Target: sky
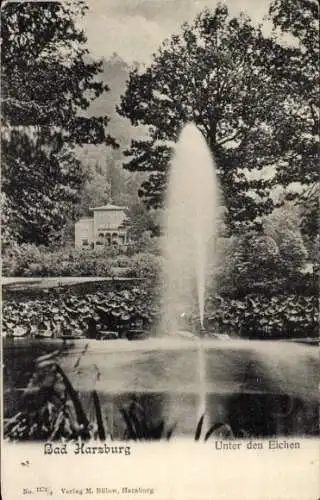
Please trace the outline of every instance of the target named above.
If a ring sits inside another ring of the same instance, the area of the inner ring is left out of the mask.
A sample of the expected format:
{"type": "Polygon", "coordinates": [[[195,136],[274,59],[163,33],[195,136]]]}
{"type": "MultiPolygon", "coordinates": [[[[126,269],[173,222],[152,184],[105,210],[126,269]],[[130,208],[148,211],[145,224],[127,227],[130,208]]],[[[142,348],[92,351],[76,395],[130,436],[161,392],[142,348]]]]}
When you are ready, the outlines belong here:
{"type": "MultiPolygon", "coordinates": [[[[218,0],[89,0],[89,10],[81,22],[87,36],[89,48],[95,58],[104,57],[108,59],[115,52],[128,63],[138,62],[147,64],[163,40],[175,32],[179,31],[179,26],[186,21],[192,21],[197,14],[206,7],[213,9],[218,5],[218,0]]],[[[245,12],[256,22],[262,22],[263,18],[267,13],[270,0],[224,0],[231,14],[236,15],[241,11],[245,12]]]]}

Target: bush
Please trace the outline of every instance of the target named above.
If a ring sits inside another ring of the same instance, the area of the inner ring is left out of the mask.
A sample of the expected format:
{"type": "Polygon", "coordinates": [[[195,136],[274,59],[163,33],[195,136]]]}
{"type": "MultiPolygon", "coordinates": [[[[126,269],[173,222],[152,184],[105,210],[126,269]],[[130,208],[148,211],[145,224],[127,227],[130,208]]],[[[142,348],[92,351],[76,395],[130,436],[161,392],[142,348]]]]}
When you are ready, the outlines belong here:
{"type": "Polygon", "coordinates": [[[115,267],[123,268],[127,268],[131,266],[131,258],[125,255],[118,255],[120,256],[113,257],[111,261],[112,266],[115,267]]]}
{"type": "Polygon", "coordinates": [[[140,237],[140,238],[135,241],[133,245],[134,253],[147,253],[160,256],[162,252],[163,238],[159,236],[152,236],[151,231],[145,231],[140,237]]]}
{"type": "Polygon", "coordinates": [[[218,296],[211,296],[207,302],[206,307],[206,318],[213,328],[223,333],[232,333],[251,338],[277,338],[312,337],[317,335],[317,329],[318,307],[313,297],[308,297],[293,295],[278,295],[269,297],[261,294],[259,295],[248,295],[241,300],[237,299],[229,299],[218,296]]]}
{"type": "Polygon", "coordinates": [[[163,258],[147,253],[138,253],[131,258],[131,267],[130,274],[135,277],[146,280],[147,282],[159,285],[162,281],[163,258]]]}
{"type": "Polygon", "coordinates": [[[285,294],[310,295],[317,293],[315,280],[312,284],[312,276],[305,272],[307,262],[307,254],[300,236],[296,233],[287,231],[279,246],[271,236],[254,233],[244,234],[238,237],[222,238],[218,241],[216,264],[211,271],[208,286],[224,297],[239,299],[249,294],[281,295],[285,294]]]}
{"type": "Polygon", "coordinates": [[[67,335],[97,336],[99,332],[108,331],[115,331],[122,335],[132,328],[142,327],[149,330],[159,318],[159,310],[154,303],[152,294],[144,285],[117,291],[85,293],[80,296],[71,295],[64,290],[57,295],[53,292],[36,298],[22,301],[12,300],[6,300],[3,309],[3,330],[6,335],[15,335],[21,328],[28,335],[38,334],[40,329],[45,329],[49,336],[56,337],[67,335]],[[32,333],[31,328],[32,324],[35,328],[32,333]]]}
{"type": "MultiPolygon", "coordinates": [[[[144,328],[154,327],[161,319],[161,304],[159,300],[162,292],[159,280],[157,260],[148,255],[140,254],[134,260],[133,268],[136,274],[145,278],[131,286],[126,281],[125,289],[118,290],[114,287],[108,291],[88,291],[87,286],[78,294],[74,294],[65,289],[55,290],[33,299],[28,295],[26,300],[14,300],[12,295],[3,302],[3,331],[9,335],[16,328],[24,329],[33,324],[39,324],[42,315],[50,329],[63,328],[70,328],[70,332],[85,332],[88,318],[94,318],[102,329],[121,331],[125,331],[142,321],[144,328]]],[[[211,332],[227,333],[237,336],[256,338],[282,338],[315,337],[318,333],[318,320],[319,308],[315,297],[281,294],[270,296],[263,294],[250,294],[240,299],[210,294],[206,300],[205,309],[206,326],[211,332]]],[[[199,314],[196,300],[186,320],[185,328],[199,332],[199,314]]]]}
{"type": "Polygon", "coordinates": [[[6,248],[2,260],[2,271],[4,276],[32,276],[34,272],[37,275],[40,269],[41,271],[42,249],[34,244],[21,244],[23,245],[14,244],[11,246],[6,248]]]}
{"type": "Polygon", "coordinates": [[[114,276],[116,271],[112,268],[119,268],[123,269],[128,277],[134,277],[146,279],[150,282],[157,283],[161,273],[162,263],[162,257],[146,252],[137,253],[129,257],[128,255],[120,254],[119,249],[107,248],[96,250],[59,249],[53,250],[31,244],[24,244],[22,245],[15,245],[5,250],[3,257],[3,276],[37,277],[82,276],[114,276]]]}
{"type": "Polygon", "coordinates": [[[67,251],[64,249],[60,250],[50,251],[44,247],[39,247],[29,244],[24,244],[19,246],[17,245],[7,249],[3,256],[3,276],[9,276],[32,277],[45,277],[49,276],[53,277],[64,276],[110,276],[113,274],[112,270],[114,254],[111,251],[111,255],[105,251],[88,250],[84,251],[74,249],[67,251]]]}

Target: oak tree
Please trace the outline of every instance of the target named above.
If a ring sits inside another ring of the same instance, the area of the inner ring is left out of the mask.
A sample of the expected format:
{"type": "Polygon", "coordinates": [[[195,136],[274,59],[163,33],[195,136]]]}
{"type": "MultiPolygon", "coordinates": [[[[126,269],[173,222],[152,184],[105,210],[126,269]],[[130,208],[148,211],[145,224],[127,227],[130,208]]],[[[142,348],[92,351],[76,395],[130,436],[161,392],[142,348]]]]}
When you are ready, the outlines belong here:
{"type": "Polygon", "coordinates": [[[80,190],[85,178],[81,165],[74,153],[75,144],[104,143],[115,145],[114,140],[106,134],[107,117],[87,118],[81,110],[88,108],[89,103],[108,88],[98,78],[101,64],[87,59],[86,37],[77,23],[78,16],[84,15],[87,8],[82,0],[74,2],[11,2],[3,6],[1,14],[1,41],[2,57],[1,72],[2,124],[2,176],[3,214],[5,222],[4,235],[9,241],[49,244],[52,238],[57,238],[67,219],[71,217],[74,205],[78,200],[80,190]]]}
{"type": "Polygon", "coordinates": [[[285,145],[285,152],[275,180],[285,186],[293,182],[299,182],[303,188],[300,192],[293,193],[289,191],[288,198],[294,200],[301,209],[302,217],[301,231],[313,241],[318,233],[319,187],[318,161],[319,155],[319,0],[272,0],[269,12],[275,28],[288,38],[287,45],[284,49],[282,58],[275,67],[274,77],[280,82],[287,81],[287,95],[284,103],[283,110],[285,117],[280,133],[281,140],[285,145]]]}
{"type": "Polygon", "coordinates": [[[204,135],[217,163],[217,168],[227,208],[227,221],[233,230],[249,227],[259,228],[261,216],[273,210],[273,202],[269,192],[273,182],[260,176],[248,177],[246,170],[259,170],[268,165],[275,165],[282,153],[283,144],[277,138],[282,125],[282,104],[287,91],[286,85],[272,78],[272,70],[275,66],[275,61],[282,57],[283,48],[272,39],[264,36],[260,27],[255,27],[247,17],[242,15],[238,18],[230,18],[226,7],[220,4],[214,12],[205,10],[198,15],[192,24],[184,24],[178,34],[172,36],[162,44],[149,66],[142,71],[137,68],[132,71],[118,111],[130,119],[133,125],[146,125],[149,131],[147,138],[132,141],[130,150],[126,153],[129,158],[124,167],[132,171],[144,171],[149,173],[149,178],[141,186],[140,193],[148,207],[158,207],[162,205],[171,153],[170,141],[176,141],[183,125],[192,120],[204,135]]]}

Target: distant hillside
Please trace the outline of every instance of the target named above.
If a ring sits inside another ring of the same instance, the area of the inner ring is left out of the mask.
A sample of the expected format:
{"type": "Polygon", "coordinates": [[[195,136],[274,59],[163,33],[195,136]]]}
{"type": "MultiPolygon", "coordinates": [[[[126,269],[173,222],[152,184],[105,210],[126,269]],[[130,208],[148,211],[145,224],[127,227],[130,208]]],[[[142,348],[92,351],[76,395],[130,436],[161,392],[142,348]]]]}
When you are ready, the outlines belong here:
{"type": "Polygon", "coordinates": [[[123,153],[130,145],[131,139],[145,135],[142,127],[132,127],[130,121],[120,116],[116,111],[116,107],[120,102],[121,94],[125,93],[126,82],[131,68],[115,53],[109,60],[103,59],[102,71],[99,75],[99,80],[108,85],[110,90],[93,101],[88,109],[80,113],[86,116],[108,116],[110,120],[107,127],[107,132],[116,139],[120,147],[116,150],[102,145],[85,145],[77,150],[77,155],[88,173],[88,181],[85,186],[80,207],[79,214],[86,213],[89,206],[106,203],[111,200],[116,203],[131,205],[137,203],[137,192],[146,174],[129,172],[123,168],[124,157],[123,153]]]}
{"type": "Polygon", "coordinates": [[[110,121],[108,127],[109,133],[115,137],[122,147],[128,147],[131,138],[143,134],[143,127],[132,127],[129,121],[119,115],[116,111],[116,106],[120,104],[120,97],[125,92],[126,84],[129,74],[130,68],[116,53],[109,60],[103,59],[103,65],[101,73],[99,73],[99,79],[109,86],[109,91],[104,93],[92,102],[86,113],[89,116],[109,115],[110,121]]]}
{"type": "Polygon", "coordinates": [[[89,109],[89,113],[92,115],[106,114],[110,115],[114,115],[115,107],[120,101],[120,96],[125,90],[125,86],[130,70],[129,66],[115,53],[109,60],[103,59],[103,65],[102,70],[99,74],[99,79],[109,86],[110,90],[93,101],[89,109]]]}

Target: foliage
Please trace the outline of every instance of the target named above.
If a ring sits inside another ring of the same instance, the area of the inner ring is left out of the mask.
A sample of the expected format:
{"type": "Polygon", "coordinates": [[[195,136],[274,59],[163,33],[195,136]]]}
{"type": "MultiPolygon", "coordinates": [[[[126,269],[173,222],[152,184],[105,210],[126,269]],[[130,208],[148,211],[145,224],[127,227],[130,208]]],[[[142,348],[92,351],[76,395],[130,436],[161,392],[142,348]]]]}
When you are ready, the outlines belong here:
{"type": "Polygon", "coordinates": [[[121,408],[120,411],[126,426],[124,437],[128,440],[156,440],[165,439],[169,440],[173,432],[175,426],[172,426],[169,430],[165,430],[165,422],[162,420],[156,424],[152,422],[146,411],[146,409],[136,401],[134,399],[129,406],[129,408],[121,408]]]}
{"type": "Polygon", "coordinates": [[[260,169],[281,159],[285,146],[279,134],[287,118],[282,109],[287,90],[287,80],[272,77],[273,68],[281,59],[284,49],[271,38],[265,38],[260,29],[253,26],[245,16],[229,19],[226,6],[219,5],[214,12],[204,10],[191,25],[185,24],[178,35],[174,35],[163,43],[149,67],[141,73],[138,69],[132,70],[119,110],[120,114],[129,118],[133,125],[143,124],[149,127],[149,138],[145,140],[133,140],[128,155],[132,158],[124,165],[128,170],[149,172],[149,179],[142,184],[140,194],[149,206],[160,207],[166,186],[166,175],[170,154],[170,142],[176,140],[183,125],[189,121],[194,121],[205,137],[209,146],[217,161],[219,175],[227,208],[227,220],[234,230],[249,225],[258,217],[272,210],[273,202],[269,195],[270,181],[262,178],[248,179],[244,170],[260,169]]]}
{"type": "Polygon", "coordinates": [[[106,247],[96,250],[81,250],[70,248],[49,250],[45,247],[32,244],[12,245],[7,247],[3,254],[2,271],[4,276],[35,277],[83,276],[102,277],[114,276],[119,271],[124,276],[147,279],[151,283],[158,284],[161,276],[162,260],[159,254],[158,241],[154,241],[147,238],[124,253],[116,247],[106,247]],[[140,248],[144,250],[139,252],[140,248]]]}
{"type": "Polygon", "coordinates": [[[272,238],[275,242],[278,247],[280,246],[285,236],[288,231],[293,232],[299,232],[300,228],[300,217],[299,210],[292,201],[285,201],[281,206],[274,209],[272,213],[267,216],[263,219],[263,223],[264,233],[272,238]]]}
{"type": "Polygon", "coordinates": [[[281,269],[282,273],[285,273],[288,279],[293,278],[301,271],[306,263],[306,259],[308,255],[307,251],[304,244],[301,234],[297,231],[287,231],[279,247],[279,251],[282,263],[281,269]]]}
{"type": "Polygon", "coordinates": [[[134,240],[138,240],[143,237],[144,233],[148,232],[155,233],[156,231],[156,223],[150,211],[147,211],[145,206],[139,201],[131,205],[128,212],[129,224],[129,236],[134,240]]]}
{"type": "MultiPolygon", "coordinates": [[[[104,338],[105,332],[117,332],[117,336],[127,336],[130,329],[144,329],[150,334],[153,328],[159,323],[161,311],[160,303],[153,287],[144,281],[142,285],[117,291],[85,293],[78,296],[64,291],[57,294],[53,291],[50,295],[46,294],[44,298],[28,299],[22,302],[14,300],[5,300],[3,308],[3,335],[60,337],[65,336],[87,336],[93,338],[104,338]]],[[[234,335],[268,338],[283,338],[315,336],[317,332],[318,305],[314,296],[286,294],[269,295],[261,293],[250,293],[246,297],[234,298],[210,293],[205,306],[205,314],[208,330],[214,333],[226,333],[234,335]]],[[[194,312],[185,318],[187,322],[186,328],[192,328],[198,324],[198,313],[196,307],[194,312]]],[[[196,326],[195,334],[199,332],[196,326]]]]}
{"type": "Polygon", "coordinates": [[[311,247],[310,251],[310,255],[311,259],[314,264],[315,268],[319,270],[320,264],[320,235],[317,235],[317,236],[314,242],[311,247]]]}
{"type": "MultiPolygon", "coordinates": [[[[98,393],[92,390],[92,400],[86,403],[86,412],[84,407],[85,398],[75,390],[69,378],[59,365],[57,358],[59,351],[35,359],[33,374],[27,386],[21,389],[18,403],[19,409],[14,415],[4,419],[4,438],[13,441],[26,441],[39,440],[47,442],[62,441],[62,442],[73,441],[81,442],[91,439],[103,441],[115,439],[108,425],[108,415],[103,415],[103,408],[98,393]],[[94,411],[90,411],[90,405],[94,411]]],[[[262,435],[271,435],[274,418],[298,416],[302,401],[294,397],[277,399],[273,402],[270,398],[274,398],[276,394],[255,394],[249,398],[249,404],[244,402],[248,396],[245,392],[229,399],[227,405],[229,416],[225,421],[211,422],[209,428],[204,429],[205,413],[199,418],[194,435],[194,440],[207,442],[210,438],[231,439],[262,435]],[[261,410],[263,403],[269,407],[264,415],[263,429],[260,422],[257,427],[250,417],[252,410],[252,404],[261,410]],[[234,410],[239,418],[234,420],[234,410]]],[[[127,407],[119,407],[119,417],[122,417],[123,429],[118,439],[123,440],[170,440],[179,421],[166,428],[166,421],[152,418],[140,395],[133,395],[127,407]]],[[[317,433],[316,409],[307,420],[310,427],[307,434],[317,433]]],[[[112,418],[114,422],[114,412],[112,418]]]]}
{"type": "MultiPolygon", "coordinates": [[[[235,437],[231,428],[227,423],[217,422],[210,427],[207,431],[203,437],[203,440],[206,441],[212,436],[216,437],[233,439],[235,437]]],[[[199,419],[196,429],[195,434],[195,438],[194,436],[195,441],[199,441],[203,430],[203,426],[205,417],[204,413],[199,419]]]]}
{"type": "Polygon", "coordinates": [[[74,204],[78,201],[79,191],[84,181],[82,169],[73,152],[74,146],[85,142],[115,144],[113,140],[105,134],[106,117],[85,118],[78,111],[88,107],[92,99],[97,97],[107,88],[96,78],[102,64],[87,61],[86,39],[83,32],[77,27],[75,19],[86,12],[84,1],[80,0],[72,4],[56,2],[7,2],[1,13],[2,62],[1,67],[2,97],[2,187],[6,199],[4,217],[6,224],[12,227],[11,236],[17,241],[49,245],[53,238],[59,239],[59,233],[68,218],[72,217],[74,204]]]}
{"type": "Polygon", "coordinates": [[[288,222],[285,228],[285,217],[277,215],[265,221],[265,235],[253,232],[230,238],[221,239],[220,259],[218,267],[212,269],[211,283],[208,287],[213,287],[221,295],[232,297],[242,297],[249,293],[264,293],[268,295],[295,291],[300,294],[299,288],[306,289],[307,279],[304,273],[308,256],[301,234],[298,228],[288,222]]]}
{"type": "Polygon", "coordinates": [[[159,286],[161,282],[161,273],[163,266],[163,262],[160,256],[153,255],[149,253],[138,253],[131,258],[132,275],[139,278],[142,278],[151,283],[155,286],[157,285],[159,286]]]}
{"type": "Polygon", "coordinates": [[[54,441],[63,439],[67,440],[80,438],[85,439],[93,438],[97,433],[96,427],[91,425],[85,414],[78,395],[68,378],[55,359],[56,352],[36,359],[33,373],[26,388],[24,388],[20,411],[5,422],[4,437],[14,440],[37,440],[54,441]]]}
{"type": "Polygon", "coordinates": [[[52,134],[48,132],[45,137],[40,133],[33,139],[26,133],[16,130],[12,130],[7,139],[2,135],[3,179],[3,191],[6,201],[3,222],[10,227],[16,242],[35,242],[39,244],[48,243],[59,239],[59,231],[71,215],[73,205],[77,200],[78,192],[81,188],[82,176],[80,165],[73,158],[71,153],[66,148],[56,147],[54,145],[52,134]],[[44,149],[50,148],[49,155],[44,149]]]}
{"type": "Polygon", "coordinates": [[[206,305],[206,310],[207,320],[213,331],[235,334],[235,332],[241,336],[253,338],[284,338],[317,336],[317,328],[318,306],[313,296],[277,295],[271,296],[251,294],[240,300],[231,299],[218,296],[212,296],[208,301],[206,305]]]}
{"type": "Polygon", "coordinates": [[[301,222],[300,223],[301,231],[305,239],[313,245],[319,234],[319,210],[320,188],[320,183],[313,183],[309,188],[305,189],[301,196],[295,200],[296,204],[299,209],[301,222]]]}
{"type": "Polygon", "coordinates": [[[112,261],[115,255],[112,249],[104,251],[90,250],[84,250],[84,251],[73,249],[52,250],[50,251],[45,247],[32,244],[24,244],[20,245],[14,245],[7,248],[3,256],[3,275],[8,276],[32,277],[63,276],[113,276],[112,268],[114,264],[118,265],[118,263],[112,261]]]}
{"type": "Polygon", "coordinates": [[[257,287],[261,290],[270,286],[277,286],[279,283],[277,272],[277,249],[272,239],[256,234],[247,234],[249,235],[234,237],[229,239],[227,244],[224,242],[225,252],[218,268],[214,268],[211,280],[214,287],[217,292],[225,296],[235,297],[239,297],[251,292],[253,288],[257,287]]]}
{"type": "MultiPolygon", "coordinates": [[[[23,393],[20,403],[21,410],[5,421],[4,430],[4,438],[14,441],[24,441],[41,440],[47,442],[85,440],[93,439],[103,441],[108,438],[113,439],[111,432],[105,428],[105,421],[98,393],[93,389],[92,394],[92,402],[94,410],[94,415],[90,420],[84,410],[81,400],[68,377],[56,361],[57,353],[52,353],[36,359],[33,375],[23,393]]],[[[164,439],[168,440],[172,437],[176,424],[166,429],[165,421],[153,422],[147,412],[145,407],[133,397],[128,408],[120,407],[119,412],[123,420],[124,430],[121,440],[139,440],[143,441],[164,439]]],[[[212,425],[203,438],[205,442],[212,436],[234,438],[233,432],[228,424],[219,422],[212,425]]],[[[202,429],[204,416],[201,416],[195,432],[195,440],[199,441],[202,429]]]]}
{"type": "Polygon", "coordinates": [[[287,195],[292,199],[296,199],[298,204],[303,208],[305,204],[309,205],[306,216],[302,220],[302,231],[313,239],[318,233],[318,198],[317,193],[319,189],[318,165],[319,145],[319,95],[318,91],[319,71],[319,0],[272,0],[269,12],[275,28],[292,37],[292,43],[285,48],[282,58],[275,67],[274,77],[280,81],[284,80],[288,82],[288,91],[283,111],[286,116],[287,126],[281,130],[282,140],[286,142],[286,152],[275,179],[286,187],[292,182],[299,182],[306,186],[302,196],[298,193],[291,193],[287,195]]]}
{"type": "Polygon", "coordinates": [[[87,293],[79,297],[67,292],[56,295],[54,290],[51,295],[46,295],[42,298],[38,298],[21,302],[14,300],[8,300],[3,309],[3,331],[6,336],[26,336],[61,337],[66,336],[100,338],[106,332],[116,332],[122,336],[126,336],[129,329],[136,328],[150,329],[158,318],[159,310],[154,302],[152,292],[145,282],[144,287],[134,287],[116,291],[87,293]]]}
{"type": "Polygon", "coordinates": [[[294,202],[285,202],[282,206],[274,210],[274,212],[264,219],[265,234],[273,238],[279,250],[279,261],[278,265],[279,269],[278,273],[286,280],[288,284],[294,285],[294,283],[304,270],[309,262],[314,260],[312,256],[313,243],[310,244],[309,238],[302,232],[304,225],[302,218],[301,210],[296,206],[294,202]]]}
{"type": "MultiPolygon", "coordinates": [[[[2,264],[2,272],[4,276],[20,276],[29,275],[29,269],[37,266],[39,261],[41,258],[41,248],[35,245],[27,244],[23,244],[19,246],[15,244],[7,247],[3,255],[2,264]]],[[[31,276],[33,271],[31,271],[31,276]]]]}
{"type": "Polygon", "coordinates": [[[91,165],[83,160],[83,164],[85,172],[85,181],[82,187],[79,203],[76,208],[77,217],[82,217],[91,215],[89,208],[95,207],[107,204],[111,199],[111,187],[107,180],[107,174],[106,169],[102,169],[100,164],[98,163],[91,165]]]}

